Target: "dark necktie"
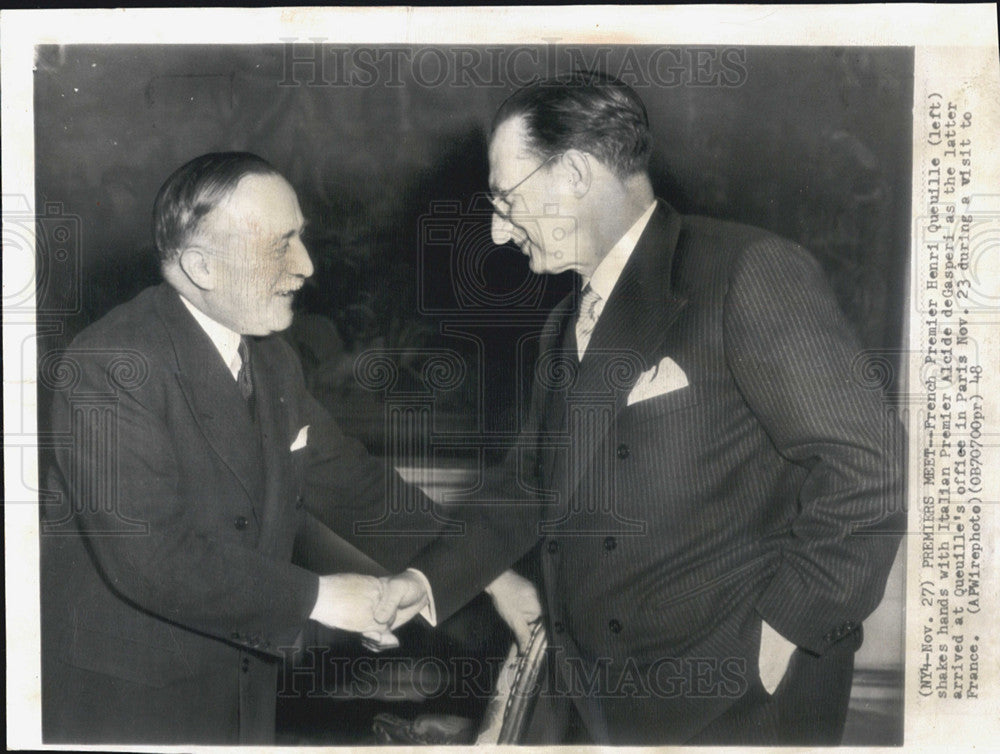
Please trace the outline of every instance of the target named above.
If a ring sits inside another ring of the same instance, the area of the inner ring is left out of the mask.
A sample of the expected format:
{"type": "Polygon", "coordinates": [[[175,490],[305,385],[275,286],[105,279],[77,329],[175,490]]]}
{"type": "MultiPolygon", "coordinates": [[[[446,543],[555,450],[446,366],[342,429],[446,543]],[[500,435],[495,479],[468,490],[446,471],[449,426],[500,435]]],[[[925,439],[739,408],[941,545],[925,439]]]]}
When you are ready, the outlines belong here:
{"type": "Polygon", "coordinates": [[[582,360],[597,322],[600,311],[601,296],[587,284],[582,292],[576,326],[576,336],[579,361],[582,360]]]}
{"type": "Polygon", "coordinates": [[[252,368],[247,340],[245,337],[241,337],[238,349],[238,353],[241,359],[241,363],[237,378],[238,387],[243,398],[246,401],[252,417],[254,413],[253,389],[252,368]]]}

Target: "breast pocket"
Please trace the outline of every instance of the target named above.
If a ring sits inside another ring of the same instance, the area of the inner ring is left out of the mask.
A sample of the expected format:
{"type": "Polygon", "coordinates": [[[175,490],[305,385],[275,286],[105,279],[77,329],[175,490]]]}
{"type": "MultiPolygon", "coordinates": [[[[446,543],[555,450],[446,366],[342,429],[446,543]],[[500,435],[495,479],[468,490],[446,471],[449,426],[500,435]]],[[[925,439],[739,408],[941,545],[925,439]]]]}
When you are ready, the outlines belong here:
{"type": "Polygon", "coordinates": [[[627,405],[622,411],[638,422],[654,419],[698,405],[702,400],[702,390],[697,386],[691,384],[627,405]]]}

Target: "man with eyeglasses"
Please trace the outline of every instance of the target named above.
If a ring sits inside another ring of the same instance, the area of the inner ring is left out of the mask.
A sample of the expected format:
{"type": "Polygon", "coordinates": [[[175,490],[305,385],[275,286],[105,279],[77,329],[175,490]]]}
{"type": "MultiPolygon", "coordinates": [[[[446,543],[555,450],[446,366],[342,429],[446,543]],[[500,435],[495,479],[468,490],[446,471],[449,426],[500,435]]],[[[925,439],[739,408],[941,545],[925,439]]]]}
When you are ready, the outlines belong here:
{"type": "MultiPolygon", "coordinates": [[[[533,547],[540,560],[552,674],[540,702],[556,701],[543,743],[650,744],[837,744],[843,730],[862,622],[880,601],[898,543],[900,466],[895,423],[886,417],[882,396],[853,379],[851,365],[860,349],[816,263],[803,249],[757,228],[679,214],[654,195],[647,169],[652,142],[644,106],[634,91],[615,79],[593,73],[528,85],[506,100],[495,117],[489,148],[493,241],[517,245],[536,274],[578,273],[580,288],[554,308],[542,336],[528,423],[489,500],[523,500],[526,490],[536,490],[537,505],[486,504],[465,509],[466,537],[441,537],[410,563],[428,577],[437,617],[447,617],[533,547]]],[[[529,588],[508,571],[488,589],[519,637],[537,613],[529,588]]],[[[388,621],[394,608],[425,598],[418,578],[404,574],[392,581],[375,616],[388,621]]]]}

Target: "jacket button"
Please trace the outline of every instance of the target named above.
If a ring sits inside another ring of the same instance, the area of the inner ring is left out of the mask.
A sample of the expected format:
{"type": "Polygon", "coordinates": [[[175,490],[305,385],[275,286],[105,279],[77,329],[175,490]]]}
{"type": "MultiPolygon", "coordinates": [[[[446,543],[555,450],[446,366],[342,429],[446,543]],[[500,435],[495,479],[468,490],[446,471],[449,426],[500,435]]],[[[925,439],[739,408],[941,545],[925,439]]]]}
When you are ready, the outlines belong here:
{"type": "Polygon", "coordinates": [[[231,639],[236,640],[240,640],[241,636],[239,632],[232,632],[231,635],[231,639]]]}
{"type": "Polygon", "coordinates": [[[604,541],[604,546],[605,550],[610,551],[614,550],[617,545],[616,539],[612,536],[607,536],[604,541]]]}
{"type": "Polygon", "coordinates": [[[295,507],[300,510],[304,505],[304,498],[301,494],[296,496],[296,502],[295,507]]]}
{"type": "Polygon", "coordinates": [[[619,445],[616,452],[619,459],[624,459],[628,458],[630,454],[630,450],[627,444],[623,444],[625,443],[619,445]]]}
{"type": "Polygon", "coordinates": [[[245,530],[248,525],[248,519],[244,516],[237,516],[234,522],[234,525],[237,530],[245,530]]]}
{"type": "Polygon", "coordinates": [[[559,549],[559,543],[555,540],[548,540],[546,547],[548,553],[553,555],[557,553],[559,549]]]}
{"type": "Polygon", "coordinates": [[[565,628],[563,623],[559,621],[555,621],[553,624],[553,630],[556,634],[560,634],[564,632],[565,628]]]}
{"type": "Polygon", "coordinates": [[[242,661],[242,669],[244,673],[248,672],[249,670],[250,665],[249,658],[245,657],[244,657],[242,661]]]}
{"type": "Polygon", "coordinates": [[[610,620],[608,625],[609,629],[612,633],[617,634],[622,631],[622,624],[616,619],[610,620]]]}

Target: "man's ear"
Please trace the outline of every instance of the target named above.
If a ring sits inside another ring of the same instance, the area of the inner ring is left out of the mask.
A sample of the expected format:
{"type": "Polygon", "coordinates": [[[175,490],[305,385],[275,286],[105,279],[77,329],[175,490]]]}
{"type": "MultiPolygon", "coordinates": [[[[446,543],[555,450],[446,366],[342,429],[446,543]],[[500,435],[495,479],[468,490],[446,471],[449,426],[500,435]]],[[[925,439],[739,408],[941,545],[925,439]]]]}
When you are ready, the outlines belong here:
{"type": "Polygon", "coordinates": [[[179,266],[189,280],[197,287],[202,290],[213,290],[215,286],[215,279],[212,262],[205,250],[197,246],[190,246],[181,251],[179,258],[179,266]]]}
{"type": "Polygon", "coordinates": [[[580,150],[570,149],[563,154],[561,161],[562,167],[567,171],[571,188],[575,197],[580,198],[589,192],[592,180],[591,166],[587,155],[580,150]]]}

